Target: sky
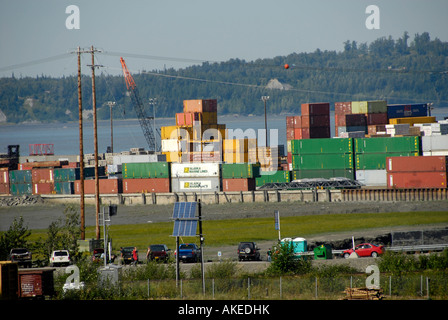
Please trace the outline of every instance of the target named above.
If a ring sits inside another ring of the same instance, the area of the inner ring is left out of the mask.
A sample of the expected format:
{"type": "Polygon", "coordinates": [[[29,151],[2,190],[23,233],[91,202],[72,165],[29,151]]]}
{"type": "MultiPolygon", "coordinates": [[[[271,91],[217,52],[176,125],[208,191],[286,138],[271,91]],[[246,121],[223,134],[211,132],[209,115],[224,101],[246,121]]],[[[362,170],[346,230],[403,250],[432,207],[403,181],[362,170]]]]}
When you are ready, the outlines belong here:
{"type": "MultiPolygon", "coordinates": [[[[345,40],[369,43],[380,37],[391,37],[396,40],[407,30],[411,41],[417,33],[429,32],[431,39],[438,38],[443,41],[448,41],[448,0],[442,0],[305,0],[142,0],[0,0],[0,77],[49,76],[58,77],[78,74],[76,54],[71,54],[78,46],[86,50],[92,46],[103,51],[95,55],[96,63],[104,66],[100,71],[109,74],[121,74],[119,57],[123,56],[131,72],[180,68],[203,61],[225,61],[236,58],[248,61],[304,52],[312,52],[317,49],[342,51],[345,40]],[[79,10],[79,20],[71,10],[66,11],[68,6],[76,6],[79,10]],[[371,5],[377,6],[375,11],[365,11],[371,5]],[[79,21],[79,28],[72,28],[79,21]]],[[[82,72],[89,73],[90,55],[82,54],[82,72]]]]}

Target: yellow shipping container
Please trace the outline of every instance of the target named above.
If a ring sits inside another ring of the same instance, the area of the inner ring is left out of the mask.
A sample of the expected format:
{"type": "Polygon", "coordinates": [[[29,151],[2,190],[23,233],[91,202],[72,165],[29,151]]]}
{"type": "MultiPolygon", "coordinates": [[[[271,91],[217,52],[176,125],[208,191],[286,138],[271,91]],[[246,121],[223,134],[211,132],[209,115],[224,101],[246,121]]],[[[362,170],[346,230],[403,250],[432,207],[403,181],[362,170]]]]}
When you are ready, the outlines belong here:
{"type": "Polygon", "coordinates": [[[226,125],[220,124],[214,124],[212,125],[195,125],[193,128],[193,140],[198,141],[217,140],[221,140],[226,139],[227,135],[226,125]]]}
{"type": "Polygon", "coordinates": [[[424,117],[413,117],[399,118],[395,118],[389,119],[389,123],[392,124],[403,124],[407,123],[411,125],[413,125],[417,123],[435,123],[436,121],[436,117],[432,116],[428,116],[424,117]]]}
{"type": "Polygon", "coordinates": [[[351,104],[351,110],[353,114],[361,114],[368,113],[368,101],[352,101],[351,104]]]}
{"type": "Polygon", "coordinates": [[[204,125],[217,125],[217,112],[203,112],[199,113],[196,113],[195,116],[195,122],[199,122],[204,125]]]}
{"type": "Polygon", "coordinates": [[[192,140],[193,132],[193,127],[191,126],[162,126],[161,129],[161,139],[164,140],[170,139],[187,140],[192,140]]]}

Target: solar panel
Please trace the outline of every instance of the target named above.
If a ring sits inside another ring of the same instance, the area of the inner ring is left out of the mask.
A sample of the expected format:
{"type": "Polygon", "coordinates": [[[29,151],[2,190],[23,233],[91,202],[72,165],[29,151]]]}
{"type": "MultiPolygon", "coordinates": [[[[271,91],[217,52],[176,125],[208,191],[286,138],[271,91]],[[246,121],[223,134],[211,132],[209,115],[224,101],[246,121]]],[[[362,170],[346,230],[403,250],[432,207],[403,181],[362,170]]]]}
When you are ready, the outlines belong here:
{"type": "Polygon", "coordinates": [[[196,220],[174,220],[173,236],[186,236],[184,237],[191,236],[196,236],[197,225],[198,221],[196,220]]]}
{"type": "Polygon", "coordinates": [[[174,204],[173,213],[173,219],[190,219],[195,218],[196,208],[196,202],[177,202],[174,204]]]}

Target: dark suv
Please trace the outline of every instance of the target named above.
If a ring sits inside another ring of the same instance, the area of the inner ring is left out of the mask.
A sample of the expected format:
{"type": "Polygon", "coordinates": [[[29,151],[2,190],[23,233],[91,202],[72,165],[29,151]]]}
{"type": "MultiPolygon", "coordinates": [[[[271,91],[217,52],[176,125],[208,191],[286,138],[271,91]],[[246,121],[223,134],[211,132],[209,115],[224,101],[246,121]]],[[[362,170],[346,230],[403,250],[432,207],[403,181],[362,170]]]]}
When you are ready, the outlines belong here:
{"type": "Polygon", "coordinates": [[[169,258],[169,251],[168,247],[164,244],[158,244],[154,245],[150,245],[147,252],[147,260],[150,261],[154,261],[152,260],[158,261],[162,261],[167,262],[169,258]]]}
{"type": "Polygon", "coordinates": [[[257,246],[255,242],[240,242],[238,248],[238,259],[239,261],[246,260],[261,260],[261,258],[259,250],[260,250],[257,246]]]}
{"type": "Polygon", "coordinates": [[[16,262],[20,265],[22,265],[28,267],[32,267],[32,254],[28,249],[24,248],[12,248],[10,252],[10,259],[12,262],[16,262]]]}

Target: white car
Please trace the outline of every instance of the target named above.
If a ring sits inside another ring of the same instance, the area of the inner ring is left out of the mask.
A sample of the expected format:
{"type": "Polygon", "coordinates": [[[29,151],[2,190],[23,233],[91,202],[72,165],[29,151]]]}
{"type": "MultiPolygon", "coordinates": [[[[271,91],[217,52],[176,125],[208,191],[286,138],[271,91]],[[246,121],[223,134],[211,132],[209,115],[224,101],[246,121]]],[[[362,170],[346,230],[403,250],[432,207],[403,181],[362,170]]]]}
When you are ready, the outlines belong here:
{"type": "Polygon", "coordinates": [[[59,265],[67,265],[67,267],[70,263],[70,259],[69,252],[66,250],[57,250],[53,251],[50,257],[50,265],[51,267],[59,265]]]}

